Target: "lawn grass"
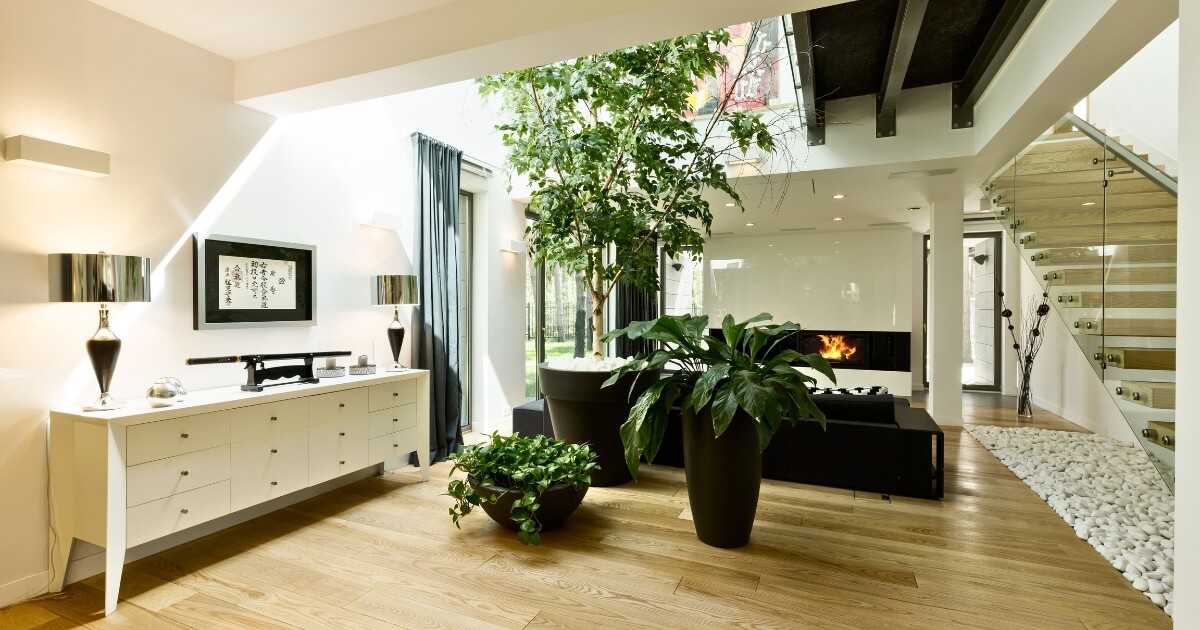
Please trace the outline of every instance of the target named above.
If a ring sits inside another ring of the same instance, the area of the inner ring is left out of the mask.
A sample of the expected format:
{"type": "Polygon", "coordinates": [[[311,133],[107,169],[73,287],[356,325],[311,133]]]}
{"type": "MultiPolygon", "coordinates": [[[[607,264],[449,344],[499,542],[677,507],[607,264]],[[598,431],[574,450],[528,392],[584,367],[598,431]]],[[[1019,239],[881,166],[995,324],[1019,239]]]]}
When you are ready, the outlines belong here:
{"type": "MultiPolygon", "coordinates": [[[[536,370],[537,366],[535,344],[532,340],[527,340],[525,347],[525,395],[527,399],[533,399],[536,395],[535,386],[536,370]]],[[[546,342],[545,347],[547,360],[572,357],[574,354],[575,344],[574,340],[558,342],[546,342]]]]}

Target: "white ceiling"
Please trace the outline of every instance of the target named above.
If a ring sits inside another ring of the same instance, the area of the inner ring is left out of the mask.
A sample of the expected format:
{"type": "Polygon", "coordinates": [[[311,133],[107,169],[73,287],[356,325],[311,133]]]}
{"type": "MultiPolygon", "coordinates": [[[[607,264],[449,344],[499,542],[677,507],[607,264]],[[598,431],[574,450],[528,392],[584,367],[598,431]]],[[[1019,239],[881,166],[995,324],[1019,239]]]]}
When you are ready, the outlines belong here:
{"type": "Polygon", "coordinates": [[[235,61],[257,56],[416,13],[450,3],[455,0],[90,0],[97,4],[161,31],[235,61]]]}

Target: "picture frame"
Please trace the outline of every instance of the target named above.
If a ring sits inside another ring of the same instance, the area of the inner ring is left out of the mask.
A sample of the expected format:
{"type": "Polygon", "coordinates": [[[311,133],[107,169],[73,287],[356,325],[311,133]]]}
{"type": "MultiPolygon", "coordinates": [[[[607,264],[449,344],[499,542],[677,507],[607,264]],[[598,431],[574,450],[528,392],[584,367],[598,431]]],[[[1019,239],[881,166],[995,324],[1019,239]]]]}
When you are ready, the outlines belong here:
{"type": "Polygon", "coordinates": [[[193,234],[193,330],[315,325],[316,265],[316,246],[215,234],[203,235],[193,234]]]}

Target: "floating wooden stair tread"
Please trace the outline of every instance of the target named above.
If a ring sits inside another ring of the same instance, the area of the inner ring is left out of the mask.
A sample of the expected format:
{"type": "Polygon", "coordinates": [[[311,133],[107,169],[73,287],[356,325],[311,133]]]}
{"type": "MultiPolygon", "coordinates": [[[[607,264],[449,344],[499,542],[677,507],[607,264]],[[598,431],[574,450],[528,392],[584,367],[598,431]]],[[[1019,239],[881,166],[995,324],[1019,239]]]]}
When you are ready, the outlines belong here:
{"type": "MultiPolygon", "coordinates": [[[[1046,142],[1040,141],[1030,145],[1028,149],[1022,156],[1028,156],[1066,151],[1094,150],[1098,152],[1102,146],[1092,139],[1086,136],[1080,138],[1046,142]]],[[[1131,145],[1124,145],[1128,149],[1132,150],[1135,148],[1131,145]]]]}
{"type": "Polygon", "coordinates": [[[1115,246],[1111,248],[1112,255],[1101,256],[1099,248],[1076,247],[1072,248],[1047,249],[1029,255],[1030,261],[1039,266],[1054,264],[1098,264],[1103,257],[1109,264],[1137,263],[1175,262],[1177,251],[1175,244],[1168,245],[1139,245],[1115,246]]]}
{"type": "Polygon", "coordinates": [[[1075,323],[1075,333],[1089,335],[1141,337],[1174,337],[1176,333],[1176,320],[1172,318],[1155,319],[1143,318],[1080,318],[1075,323]]]}
{"type": "Polygon", "coordinates": [[[1174,451],[1176,442],[1175,421],[1164,421],[1152,420],[1147,423],[1147,428],[1143,432],[1144,438],[1172,451],[1174,451]]]}
{"type": "Polygon", "coordinates": [[[1090,208],[1055,211],[1044,210],[1018,213],[1014,216],[1006,216],[1004,223],[1008,230],[1016,228],[1026,230],[1054,227],[1096,226],[1138,223],[1174,223],[1178,220],[1175,206],[1168,207],[1135,209],[1102,209],[1090,208]]]}
{"type": "Polygon", "coordinates": [[[998,188],[1015,187],[1018,191],[1018,199],[1021,190],[1027,187],[1045,187],[1069,184],[1089,183],[1094,186],[1099,187],[1104,179],[1108,179],[1110,187],[1114,181],[1138,180],[1149,181],[1143,175],[1129,169],[1114,169],[1114,174],[1105,178],[1105,171],[1097,166],[1092,166],[1088,169],[1080,171],[1051,172],[1039,174],[1029,174],[1023,173],[1014,178],[1011,173],[996,179],[998,188]]]}
{"type": "Polygon", "coordinates": [[[1176,349],[1133,348],[1127,347],[1103,347],[1093,358],[1097,360],[1102,360],[1110,367],[1129,369],[1162,370],[1172,371],[1176,369],[1176,349]]]}
{"type": "Polygon", "coordinates": [[[1071,308],[1176,308],[1176,293],[1172,291],[1131,291],[1109,290],[1107,291],[1092,291],[1070,292],[1059,294],[1055,299],[1060,307],[1071,308]]]}
{"type": "Polygon", "coordinates": [[[1043,272],[1043,280],[1049,285],[1061,286],[1068,285],[1102,285],[1153,284],[1174,284],[1176,280],[1176,266],[1154,266],[1152,267],[1119,267],[1106,269],[1094,268],[1079,268],[1052,270],[1043,272]]]}
{"type": "Polygon", "coordinates": [[[1116,391],[1117,395],[1124,400],[1155,409],[1175,409],[1175,382],[1129,381],[1122,380],[1116,391]]]}
{"type": "Polygon", "coordinates": [[[1162,188],[1152,181],[1143,177],[1110,180],[1106,188],[1099,180],[1053,185],[1023,185],[1018,188],[1013,186],[1012,179],[994,181],[986,188],[990,198],[999,197],[1004,200],[1016,200],[1018,204],[1027,201],[1092,196],[1103,194],[1110,197],[1128,194],[1162,192],[1162,188]]]}
{"type": "Polygon", "coordinates": [[[1054,211],[1092,211],[1104,209],[1149,208],[1176,207],[1177,198],[1164,191],[1106,194],[1098,187],[1092,194],[1036,199],[1026,197],[1023,193],[999,193],[991,197],[994,205],[1001,206],[1009,210],[1003,214],[1014,214],[1018,216],[1028,213],[1047,210],[1054,211]]]}
{"type": "MultiPolygon", "coordinates": [[[[1049,153],[1021,159],[996,175],[997,179],[1014,176],[1017,180],[1029,176],[1064,173],[1093,173],[1101,177],[1106,170],[1123,171],[1131,169],[1130,165],[1110,154],[1104,159],[1101,150],[1091,151],[1069,151],[1058,153],[1049,153]]],[[[1137,155],[1144,160],[1148,161],[1148,155],[1137,155]]],[[[1160,166],[1156,166],[1160,170],[1164,169],[1160,166]]]]}
{"type": "Polygon", "coordinates": [[[1026,248],[1075,247],[1085,246],[1174,243],[1177,238],[1177,231],[1175,222],[1168,223],[1134,224],[1125,224],[1109,226],[1105,229],[1101,226],[1066,228],[1047,228],[1039,229],[1020,238],[1018,242],[1026,248]]]}

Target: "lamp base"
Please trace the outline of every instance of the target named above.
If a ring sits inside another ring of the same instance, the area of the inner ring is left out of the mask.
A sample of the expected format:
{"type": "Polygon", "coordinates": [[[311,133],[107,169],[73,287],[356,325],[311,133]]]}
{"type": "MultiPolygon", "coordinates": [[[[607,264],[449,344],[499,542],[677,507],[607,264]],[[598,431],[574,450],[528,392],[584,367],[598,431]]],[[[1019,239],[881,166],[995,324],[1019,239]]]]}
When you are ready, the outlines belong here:
{"type": "Polygon", "coordinates": [[[403,366],[397,362],[393,366],[388,367],[383,371],[387,372],[404,372],[409,370],[409,368],[403,366]]]}
{"type": "Polygon", "coordinates": [[[124,403],[113,398],[110,393],[104,392],[96,401],[82,408],[83,411],[105,411],[119,409],[123,407],[124,403]]]}

